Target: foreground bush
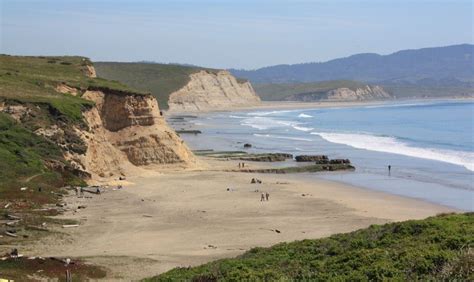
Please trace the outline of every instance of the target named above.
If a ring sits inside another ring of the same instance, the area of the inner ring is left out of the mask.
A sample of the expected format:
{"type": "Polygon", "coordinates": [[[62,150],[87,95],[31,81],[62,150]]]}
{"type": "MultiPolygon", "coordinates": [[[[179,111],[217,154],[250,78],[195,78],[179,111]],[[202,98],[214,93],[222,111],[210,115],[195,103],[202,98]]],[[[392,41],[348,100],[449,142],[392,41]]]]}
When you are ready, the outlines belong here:
{"type": "Polygon", "coordinates": [[[474,213],[441,215],[425,219],[371,226],[351,233],[334,235],[328,238],[279,244],[269,248],[255,248],[236,258],[220,260],[196,267],[188,268],[177,268],[158,276],[147,281],[237,281],[241,280],[260,281],[317,280],[321,281],[332,280],[344,281],[417,280],[445,280],[474,281],[474,249],[474,213]]]}

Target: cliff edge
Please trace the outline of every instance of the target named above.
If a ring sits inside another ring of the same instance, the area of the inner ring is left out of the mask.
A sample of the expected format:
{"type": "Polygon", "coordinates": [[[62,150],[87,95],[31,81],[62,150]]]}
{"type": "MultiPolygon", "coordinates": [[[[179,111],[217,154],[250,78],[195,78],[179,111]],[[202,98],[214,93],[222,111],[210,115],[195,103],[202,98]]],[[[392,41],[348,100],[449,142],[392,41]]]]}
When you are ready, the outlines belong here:
{"type": "Polygon", "coordinates": [[[220,71],[213,73],[204,70],[190,75],[190,80],[187,85],[177,91],[172,93],[169,98],[169,110],[173,112],[190,112],[217,110],[222,110],[235,108],[255,105],[259,103],[260,99],[255,93],[251,85],[248,81],[240,82],[227,71],[220,71]]]}

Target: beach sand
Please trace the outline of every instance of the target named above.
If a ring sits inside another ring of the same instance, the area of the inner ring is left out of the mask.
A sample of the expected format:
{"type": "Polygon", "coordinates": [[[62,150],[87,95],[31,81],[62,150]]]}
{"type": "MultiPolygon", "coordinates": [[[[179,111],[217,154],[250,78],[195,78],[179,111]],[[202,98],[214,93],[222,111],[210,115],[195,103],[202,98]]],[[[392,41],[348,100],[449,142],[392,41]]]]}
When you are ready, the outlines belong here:
{"type": "Polygon", "coordinates": [[[338,183],[306,178],[304,174],[253,174],[237,172],[225,172],[221,170],[237,167],[238,161],[219,161],[200,157],[201,161],[207,164],[202,170],[172,171],[127,179],[130,184],[119,190],[108,188],[100,195],[89,198],[79,198],[72,195],[66,198],[69,207],[75,210],[80,205],[86,205],[85,209],[67,212],[60,217],[80,220],[80,227],[57,230],[63,233],[46,237],[43,241],[27,248],[24,252],[30,255],[72,257],[82,257],[89,261],[106,267],[110,272],[109,279],[134,280],[155,275],[178,266],[196,265],[226,257],[234,257],[254,247],[267,247],[277,243],[305,239],[321,238],[335,233],[348,232],[375,224],[412,219],[420,219],[440,213],[455,211],[448,208],[415,200],[353,187],[338,183]],[[261,191],[270,193],[269,201],[260,202],[261,191]],[[262,179],[263,184],[249,184],[252,178],[262,179]]]}

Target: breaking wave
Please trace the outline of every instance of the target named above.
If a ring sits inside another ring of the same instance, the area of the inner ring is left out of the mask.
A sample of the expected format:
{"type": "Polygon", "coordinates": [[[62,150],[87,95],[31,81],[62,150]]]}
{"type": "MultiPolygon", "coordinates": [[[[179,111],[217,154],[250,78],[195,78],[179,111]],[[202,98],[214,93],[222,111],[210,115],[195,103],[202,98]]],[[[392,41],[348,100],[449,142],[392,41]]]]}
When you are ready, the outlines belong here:
{"type": "Polygon", "coordinates": [[[474,171],[474,153],[472,152],[447,150],[442,149],[426,148],[413,147],[392,137],[382,136],[378,136],[366,134],[336,133],[312,132],[313,135],[317,135],[330,142],[334,143],[347,145],[355,148],[381,152],[391,153],[413,157],[438,161],[449,163],[462,166],[471,171],[474,171]]]}
{"type": "Polygon", "coordinates": [[[282,136],[266,134],[253,134],[254,136],[259,137],[273,138],[278,139],[282,139],[298,141],[307,141],[309,142],[314,140],[308,138],[292,137],[282,136]]]}

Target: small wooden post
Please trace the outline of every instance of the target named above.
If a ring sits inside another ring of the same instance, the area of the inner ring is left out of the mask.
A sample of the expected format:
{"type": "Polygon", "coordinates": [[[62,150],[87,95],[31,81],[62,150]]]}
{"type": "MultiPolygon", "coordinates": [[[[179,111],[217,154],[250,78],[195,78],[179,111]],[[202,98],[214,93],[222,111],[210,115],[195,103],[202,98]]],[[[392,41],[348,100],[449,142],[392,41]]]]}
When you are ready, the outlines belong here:
{"type": "Polygon", "coordinates": [[[72,282],[72,277],[71,273],[69,269],[67,269],[66,272],[66,281],[68,282],[72,282]]]}

